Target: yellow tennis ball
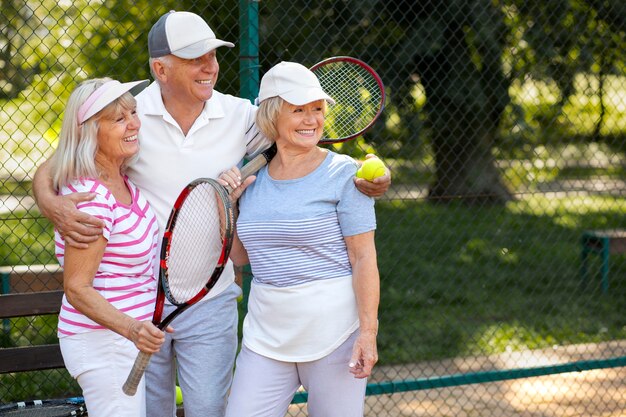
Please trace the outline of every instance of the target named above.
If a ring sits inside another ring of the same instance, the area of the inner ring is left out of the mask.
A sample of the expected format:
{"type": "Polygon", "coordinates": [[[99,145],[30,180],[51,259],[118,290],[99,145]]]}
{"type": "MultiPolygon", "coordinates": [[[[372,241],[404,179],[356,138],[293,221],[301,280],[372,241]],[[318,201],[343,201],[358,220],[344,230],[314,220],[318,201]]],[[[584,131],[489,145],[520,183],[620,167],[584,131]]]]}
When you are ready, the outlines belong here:
{"type": "Polygon", "coordinates": [[[177,405],[181,405],[183,402],[182,391],[180,387],[178,386],[176,386],[176,403],[177,405]]]}
{"type": "Polygon", "coordinates": [[[356,176],[370,181],[381,176],[385,175],[386,169],[384,163],[380,159],[376,158],[369,158],[363,162],[361,166],[357,171],[356,176]]]}

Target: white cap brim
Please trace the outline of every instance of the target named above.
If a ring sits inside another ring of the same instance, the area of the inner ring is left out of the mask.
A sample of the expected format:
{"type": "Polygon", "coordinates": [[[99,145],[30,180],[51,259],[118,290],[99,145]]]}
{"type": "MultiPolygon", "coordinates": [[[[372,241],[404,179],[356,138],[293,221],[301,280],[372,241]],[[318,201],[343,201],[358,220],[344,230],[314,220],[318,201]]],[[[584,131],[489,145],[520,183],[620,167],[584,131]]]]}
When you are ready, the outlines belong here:
{"type": "Polygon", "coordinates": [[[304,87],[286,92],[280,93],[279,96],[289,103],[295,105],[299,106],[314,102],[320,100],[325,100],[329,103],[334,105],[336,102],[321,89],[316,87],[304,87]]]}
{"type": "Polygon", "coordinates": [[[298,63],[283,61],[271,68],[263,77],[260,84],[258,99],[260,102],[273,97],[279,97],[291,104],[299,106],[314,102],[320,100],[325,100],[332,105],[336,103],[323,89],[317,76],[309,69],[298,63]]]}
{"type": "Polygon", "coordinates": [[[193,59],[198,58],[215,49],[222,46],[226,46],[231,48],[235,46],[233,43],[217,39],[206,39],[187,46],[178,50],[170,52],[171,54],[184,59],[193,59]]]}

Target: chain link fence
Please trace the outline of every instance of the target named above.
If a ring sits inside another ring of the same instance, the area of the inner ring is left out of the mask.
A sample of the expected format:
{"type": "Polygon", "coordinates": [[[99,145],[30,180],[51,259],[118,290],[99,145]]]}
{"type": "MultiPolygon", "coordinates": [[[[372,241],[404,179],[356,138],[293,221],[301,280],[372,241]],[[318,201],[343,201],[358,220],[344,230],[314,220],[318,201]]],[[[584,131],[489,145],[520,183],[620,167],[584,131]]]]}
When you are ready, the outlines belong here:
{"type": "MultiPolygon", "coordinates": [[[[205,17],[219,37],[237,43],[236,49],[219,49],[220,69],[219,91],[253,98],[258,75],[283,59],[311,65],[331,55],[356,56],[376,68],[386,85],[388,99],[383,117],[364,137],[338,147],[339,151],[361,159],[368,151],[383,157],[393,174],[393,188],[377,202],[377,244],[381,282],[379,362],[368,385],[367,416],[507,416],[617,416],[625,409],[626,305],[625,219],[626,59],[626,3],[619,0],[454,0],[443,2],[428,0],[213,1],[83,0],[2,0],[0,27],[0,266],[55,264],[51,225],[38,213],[31,196],[31,182],[36,166],[48,157],[54,147],[65,102],[75,84],[86,78],[106,75],[125,81],[148,78],[147,34],[151,25],[168,9],[191,10],[205,17]]],[[[63,369],[33,373],[0,375],[0,402],[39,397],[73,396],[81,391],[63,369]]],[[[55,339],[56,316],[13,319],[3,323],[2,347],[43,343],[55,339]]],[[[59,282],[44,271],[27,283],[9,272],[3,276],[3,293],[58,288],[59,282]]],[[[298,393],[288,415],[306,415],[306,393],[298,393]]]]}

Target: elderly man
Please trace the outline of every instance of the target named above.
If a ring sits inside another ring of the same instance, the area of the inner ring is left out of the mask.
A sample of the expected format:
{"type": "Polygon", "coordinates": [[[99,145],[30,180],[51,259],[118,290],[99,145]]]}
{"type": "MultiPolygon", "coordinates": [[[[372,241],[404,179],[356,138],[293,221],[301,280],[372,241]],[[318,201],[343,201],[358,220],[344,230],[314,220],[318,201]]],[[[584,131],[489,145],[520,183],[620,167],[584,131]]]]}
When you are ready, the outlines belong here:
{"type": "MultiPolygon", "coordinates": [[[[223,94],[214,89],[220,71],[216,49],[221,46],[234,47],[232,43],[218,39],[202,17],[192,13],[171,11],[160,18],[148,33],[150,69],[155,81],[137,97],[139,117],[142,123],[139,158],[129,167],[128,176],[143,191],[156,213],[162,232],[172,206],[181,189],[189,182],[200,177],[218,178],[219,174],[269,146],[270,141],[260,134],[254,123],[256,107],[247,100],[223,94]]],[[[237,347],[237,299],[242,290],[234,283],[234,268],[229,264],[216,285],[206,298],[172,321],[174,332],[169,334],[159,353],[153,356],[146,374],[147,398],[147,416],[152,417],[175,415],[175,383],[177,375],[184,399],[185,415],[189,417],[223,416],[237,347]]],[[[102,226],[97,219],[86,216],[75,210],[74,203],[92,198],[89,193],[60,198],[52,188],[45,162],[35,176],[34,189],[41,212],[52,221],[68,244],[83,247],[96,239],[102,226]]],[[[355,179],[358,189],[371,196],[380,196],[389,188],[391,178],[388,174],[371,182],[355,179]]],[[[164,312],[164,317],[174,308],[169,305],[164,312]]]]}

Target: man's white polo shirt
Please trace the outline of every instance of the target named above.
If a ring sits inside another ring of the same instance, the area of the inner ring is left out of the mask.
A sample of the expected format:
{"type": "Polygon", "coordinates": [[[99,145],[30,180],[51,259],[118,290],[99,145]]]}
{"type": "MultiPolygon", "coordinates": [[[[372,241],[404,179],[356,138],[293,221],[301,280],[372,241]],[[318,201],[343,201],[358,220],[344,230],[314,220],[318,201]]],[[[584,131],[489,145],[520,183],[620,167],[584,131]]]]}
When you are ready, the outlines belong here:
{"type": "MultiPolygon", "coordinates": [[[[173,204],[181,190],[192,180],[202,177],[217,178],[220,173],[240,163],[245,156],[249,157],[268,147],[271,142],[260,134],[254,123],[256,107],[247,100],[227,95],[214,91],[212,96],[186,136],[176,122],[164,107],[158,83],[154,82],[136,97],[139,117],[142,123],[139,135],[140,141],[139,159],[129,167],[128,175],[131,180],[144,194],[156,214],[159,225],[161,237],[173,204]]],[[[227,288],[234,280],[234,272],[230,261],[219,281],[207,297],[212,298],[227,288]]]]}

